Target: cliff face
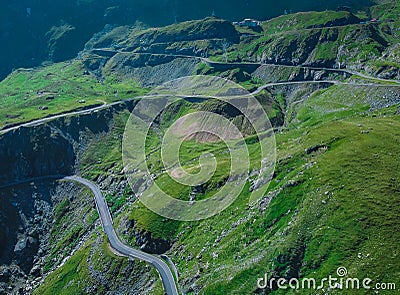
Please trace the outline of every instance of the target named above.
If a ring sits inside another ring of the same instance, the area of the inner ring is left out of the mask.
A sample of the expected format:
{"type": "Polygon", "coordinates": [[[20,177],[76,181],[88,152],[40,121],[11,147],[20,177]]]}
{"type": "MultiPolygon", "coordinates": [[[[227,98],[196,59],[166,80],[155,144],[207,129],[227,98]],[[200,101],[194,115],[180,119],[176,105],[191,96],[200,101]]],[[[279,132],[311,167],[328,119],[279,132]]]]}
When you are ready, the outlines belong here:
{"type": "Polygon", "coordinates": [[[112,120],[115,113],[125,109],[132,110],[134,102],[122,102],[121,104],[101,111],[74,117],[66,117],[57,119],[45,124],[28,128],[24,127],[15,130],[0,136],[0,160],[2,164],[0,168],[0,186],[26,179],[38,177],[58,175],[69,175],[74,173],[79,155],[85,147],[85,133],[95,134],[94,135],[109,131],[112,120]]]}
{"type": "MultiPolygon", "coordinates": [[[[33,278],[40,277],[44,261],[50,246],[50,233],[54,225],[54,212],[59,215],[63,212],[54,208],[63,200],[73,200],[80,193],[79,189],[74,191],[71,187],[64,188],[52,180],[40,177],[59,175],[70,175],[76,173],[76,168],[79,163],[79,157],[91,139],[109,131],[112,124],[114,115],[121,111],[132,108],[134,104],[128,102],[99,112],[86,115],[68,118],[60,118],[43,125],[26,128],[21,128],[5,134],[0,137],[0,196],[2,200],[0,207],[0,295],[13,281],[12,286],[18,289],[25,281],[28,274],[33,278]],[[27,183],[15,184],[26,179],[33,179],[27,183]]],[[[93,207],[92,200],[86,197],[85,201],[80,200],[79,205],[87,203],[89,208],[93,207]]],[[[74,213],[81,218],[80,214],[74,213]]]]}
{"type": "Polygon", "coordinates": [[[0,167],[1,183],[8,183],[24,179],[47,175],[70,174],[73,170],[75,157],[73,145],[63,133],[59,132],[47,125],[31,128],[21,128],[13,132],[8,133],[0,139],[0,154],[2,166],[0,167]]]}
{"type": "Polygon", "coordinates": [[[1,277],[1,270],[13,265],[18,270],[17,275],[14,272],[14,277],[23,276],[30,273],[38,259],[44,255],[45,243],[48,238],[53,218],[53,204],[51,198],[54,192],[55,184],[51,181],[41,181],[37,183],[30,183],[12,187],[13,188],[0,189],[0,194],[2,201],[0,205],[0,262],[1,266],[0,271],[0,281],[7,282],[11,275],[7,275],[7,270],[1,277]]]}

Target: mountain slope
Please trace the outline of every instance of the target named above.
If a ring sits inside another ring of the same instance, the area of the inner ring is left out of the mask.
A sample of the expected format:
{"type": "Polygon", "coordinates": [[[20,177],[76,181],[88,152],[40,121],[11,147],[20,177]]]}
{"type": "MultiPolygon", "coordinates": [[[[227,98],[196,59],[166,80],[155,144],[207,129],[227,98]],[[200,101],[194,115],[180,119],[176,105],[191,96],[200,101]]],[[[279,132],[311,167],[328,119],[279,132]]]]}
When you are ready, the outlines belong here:
{"type": "MultiPolygon", "coordinates": [[[[362,24],[363,15],[332,11],[291,14],[262,23],[262,28],[254,30],[235,26],[228,21],[214,18],[149,29],[138,26],[108,27],[93,37],[77,59],[31,71],[15,73],[1,83],[4,107],[12,115],[24,114],[25,104],[32,105],[31,119],[47,116],[46,110],[37,110],[38,106],[49,106],[51,111],[61,102],[73,109],[83,97],[91,106],[97,100],[114,101],[146,93],[142,86],[152,87],[170,79],[192,74],[215,75],[231,79],[253,92],[268,114],[276,131],[277,165],[268,190],[257,204],[247,204],[253,183],[250,176],[238,199],[228,209],[209,219],[193,222],[178,222],[158,216],[140,203],[130,188],[123,170],[121,141],[133,102],[90,114],[54,120],[41,127],[23,128],[0,137],[6,150],[9,138],[18,138],[28,131],[34,144],[15,155],[26,169],[8,169],[15,178],[25,177],[30,170],[29,153],[39,149],[50,155],[54,145],[48,139],[62,137],[76,160],[68,168],[100,185],[113,214],[117,233],[127,243],[152,253],[166,253],[179,271],[178,285],[184,294],[296,294],[295,290],[262,290],[256,281],[264,276],[290,278],[314,277],[318,280],[335,274],[338,267],[346,267],[350,277],[371,278],[374,282],[399,284],[399,200],[400,104],[398,44],[398,2],[371,7],[365,16],[381,18],[382,22],[362,24]],[[26,84],[24,93],[11,89],[26,84]],[[55,98],[47,101],[38,91],[55,98]],[[63,73],[61,82],[54,73],[63,73]]],[[[44,220],[26,221],[21,212],[21,234],[49,242],[39,256],[26,250],[26,256],[35,258],[32,272],[23,265],[2,266],[0,287],[24,288],[33,294],[102,294],[119,293],[163,294],[162,285],[154,270],[139,262],[129,262],[114,256],[103,236],[89,191],[69,184],[54,184],[57,193],[42,191],[47,199],[52,195],[53,225],[44,220]],[[44,225],[37,236],[28,234],[35,223],[44,225]],[[6,269],[20,269],[18,275],[7,276],[6,269]],[[29,276],[27,289],[24,275],[29,276]]],[[[200,155],[211,152],[218,163],[217,172],[206,185],[191,188],[173,181],[162,165],[159,147],[163,133],[180,116],[201,110],[223,115],[245,133],[253,172],[260,170],[259,145],[244,119],[229,105],[209,99],[196,99],[192,97],[168,107],[156,121],[147,139],[148,167],[159,185],[181,199],[208,198],[220,189],[230,171],[227,147],[212,136],[201,134],[189,137],[180,148],[181,161],[188,171],[197,171],[200,155]]],[[[11,188],[3,193],[12,207],[13,193],[11,188]]],[[[22,115],[7,119],[9,124],[24,121],[22,115]]],[[[20,194],[32,199],[27,187],[20,194]]],[[[346,294],[359,294],[359,290],[345,290],[346,294]]],[[[18,242],[10,241],[9,250],[18,242]]],[[[379,294],[394,294],[389,290],[379,294]]],[[[7,218],[0,218],[5,225],[7,218]]]]}

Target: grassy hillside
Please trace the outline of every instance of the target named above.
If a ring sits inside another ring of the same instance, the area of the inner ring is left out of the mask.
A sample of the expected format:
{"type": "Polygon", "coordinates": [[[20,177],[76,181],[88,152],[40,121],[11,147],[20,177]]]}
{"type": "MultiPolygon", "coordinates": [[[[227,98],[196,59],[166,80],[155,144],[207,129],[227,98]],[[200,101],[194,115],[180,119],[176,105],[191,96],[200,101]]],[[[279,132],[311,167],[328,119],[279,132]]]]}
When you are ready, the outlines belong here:
{"type": "Polygon", "coordinates": [[[58,63],[45,67],[34,69],[23,69],[17,70],[5,79],[0,82],[0,128],[13,124],[21,122],[27,122],[33,119],[39,119],[47,116],[70,111],[75,109],[108,103],[134,97],[146,93],[146,90],[138,87],[136,82],[131,80],[119,81],[110,76],[103,82],[88,72],[79,60],[74,60],[70,62],[58,63]]]}
{"type": "MultiPolygon", "coordinates": [[[[315,91],[306,102],[291,106],[287,130],[277,134],[278,162],[274,178],[266,196],[256,205],[248,207],[249,184],[231,207],[212,218],[203,221],[186,223],[167,220],[153,213],[138,202],[123,204],[117,218],[122,235],[129,243],[135,244],[134,232],[150,232],[154,238],[161,238],[173,241],[173,247],[168,252],[180,271],[179,284],[187,294],[236,294],[253,294],[256,290],[257,279],[267,273],[276,277],[313,277],[320,279],[335,274],[337,267],[345,266],[352,277],[370,277],[376,282],[399,282],[398,246],[396,233],[400,226],[397,217],[400,213],[398,195],[400,188],[398,180],[399,163],[396,159],[399,152],[400,135],[399,102],[387,107],[379,102],[396,88],[377,86],[366,87],[332,86],[324,90],[315,91]],[[126,228],[126,218],[134,225],[126,228]]],[[[204,151],[212,152],[223,164],[224,145],[187,141],[181,149],[181,160],[190,167],[190,159],[195,159],[204,151]]],[[[159,184],[178,197],[187,197],[190,191],[185,187],[178,186],[170,179],[160,175],[159,184]]],[[[152,153],[148,166],[156,173],[158,169],[157,154],[152,153]]],[[[220,165],[216,175],[223,178],[230,171],[220,165]]],[[[218,189],[210,184],[203,195],[213,194],[218,189]]],[[[283,95],[279,100],[283,103],[288,98],[283,95]]],[[[162,116],[173,121],[174,115],[162,116]]],[[[256,148],[249,140],[249,150],[256,148]]],[[[102,147],[100,141],[93,149],[102,147]]],[[[157,141],[151,139],[153,149],[157,141]]],[[[346,294],[360,294],[350,290],[346,294]]],[[[288,294],[276,290],[274,294],[288,294]]]]}
{"type": "MultiPolygon", "coordinates": [[[[332,11],[299,13],[282,16],[262,23],[262,36],[243,37],[241,42],[228,49],[228,60],[236,62],[257,62],[296,65],[300,64],[357,69],[385,77],[393,77],[397,76],[399,60],[398,47],[399,34],[398,33],[400,9],[399,4],[391,1],[387,3],[371,7],[367,13],[357,16],[347,12],[336,12],[332,11]],[[374,18],[379,19],[379,22],[369,22],[374,18]]],[[[216,60],[225,60],[224,56],[220,55],[216,60]]]]}
{"type": "MultiPolygon", "coordinates": [[[[320,66],[351,69],[388,79],[395,79],[399,77],[400,66],[398,22],[400,14],[399,4],[395,1],[371,7],[361,19],[351,13],[330,11],[289,14],[263,22],[260,29],[252,32],[250,37],[238,37],[244,33],[244,28],[236,27],[227,21],[211,17],[204,20],[183,22],[165,27],[148,29],[142,25],[118,27],[108,27],[91,39],[78,59],[68,62],[57,63],[31,70],[23,69],[17,70],[0,83],[1,127],[75,109],[133,97],[144,93],[143,85],[155,85],[172,77],[178,77],[192,74],[199,60],[174,58],[170,55],[209,57],[216,60],[232,62],[258,62],[272,64],[320,66]],[[381,22],[360,24],[360,20],[368,20],[374,17],[379,18],[381,22]],[[117,50],[109,52],[97,49],[117,50]]],[[[228,72],[218,70],[214,73],[241,83],[250,89],[261,82],[250,76],[251,72],[234,69],[228,72]]],[[[198,69],[197,73],[210,73],[208,69],[198,69]]]]}
{"type": "MultiPolygon", "coordinates": [[[[143,80],[173,72],[177,69],[170,64],[173,54],[209,55],[211,59],[235,62],[261,62],[294,65],[344,67],[393,80],[384,81],[348,74],[329,73],[297,67],[275,67],[261,79],[260,69],[253,71],[237,63],[233,68],[214,67],[203,62],[194,66],[194,73],[229,78],[252,90],[269,81],[308,81],[303,84],[270,86],[256,95],[276,128],[277,164],[268,190],[256,204],[248,204],[253,182],[250,176],[239,197],[230,207],[213,217],[202,221],[184,222],[169,220],[152,212],[139,202],[127,184],[123,169],[121,141],[129,115],[127,111],[115,114],[110,132],[89,138],[90,145],[80,156],[78,169],[83,176],[99,183],[102,187],[113,215],[118,236],[134,247],[144,247],[150,243],[168,245],[166,252],[179,269],[178,284],[184,294],[264,294],[268,291],[257,289],[257,280],[267,273],[273,277],[295,278],[310,277],[320,279],[336,274],[337,267],[346,267],[351,277],[370,278],[376,283],[395,283],[400,286],[399,237],[400,193],[400,89],[395,80],[399,70],[398,25],[399,6],[396,1],[376,6],[356,16],[346,12],[311,12],[285,15],[262,23],[262,30],[236,40],[242,31],[227,22],[212,18],[153,29],[115,28],[92,39],[80,60],[52,65],[31,71],[17,71],[0,83],[1,105],[0,119],[3,125],[24,121],[79,107],[118,100],[147,92],[129,73],[137,68],[143,80]],[[380,18],[382,22],[360,24],[361,19],[380,18]],[[160,64],[166,67],[152,75],[144,75],[160,64]],[[105,47],[115,51],[96,53],[91,50],[105,47]],[[310,85],[310,81],[326,79],[334,81],[310,85]]],[[[113,255],[101,231],[89,192],[78,187],[78,198],[62,200],[55,209],[55,222],[50,237],[54,245],[50,250],[44,271],[49,273],[34,294],[105,294],[116,291],[127,294],[133,287],[150,294],[163,294],[161,283],[155,272],[139,262],[129,262],[113,255]],[[70,254],[64,265],[59,263],[70,254]]],[[[206,184],[193,188],[175,182],[166,172],[161,161],[160,148],[162,135],[178,117],[201,110],[223,114],[242,131],[248,130],[245,120],[231,109],[212,100],[188,99],[165,110],[154,125],[146,141],[148,167],[159,185],[177,198],[188,200],[193,192],[198,200],[208,198],[217,192],[227,179],[231,165],[226,145],[209,136],[192,136],[180,146],[180,160],[188,171],[199,172],[199,156],[206,152],[214,154],[217,164],[217,171],[206,184]]],[[[259,144],[251,132],[244,132],[249,151],[252,171],[260,169],[259,144]]],[[[269,294],[298,294],[289,290],[268,290],[269,294]]],[[[344,294],[360,294],[361,291],[346,290],[344,294]]],[[[393,294],[391,290],[378,294],[393,294]]],[[[340,294],[333,289],[330,294],[340,294]]]]}

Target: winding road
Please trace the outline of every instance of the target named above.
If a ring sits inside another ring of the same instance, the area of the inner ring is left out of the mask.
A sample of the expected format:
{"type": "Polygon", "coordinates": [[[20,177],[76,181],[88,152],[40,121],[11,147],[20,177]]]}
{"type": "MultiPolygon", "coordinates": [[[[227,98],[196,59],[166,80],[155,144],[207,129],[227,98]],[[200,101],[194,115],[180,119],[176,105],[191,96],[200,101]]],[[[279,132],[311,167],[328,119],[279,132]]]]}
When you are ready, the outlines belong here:
{"type": "MultiPolygon", "coordinates": [[[[131,51],[119,50],[105,47],[107,48],[96,48],[90,49],[93,53],[112,56],[118,54],[133,54],[159,56],[168,56],[176,58],[187,58],[199,60],[211,66],[241,66],[266,66],[290,68],[298,68],[312,70],[319,70],[339,72],[358,76],[365,79],[369,79],[374,81],[388,83],[392,83],[392,85],[386,84],[387,85],[372,83],[345,83],[337,81],[290,81],[265,84],[250,94],[255,95],[267,88],[272,86],[308,83],[324,83],[345,84],[363,86],[380,86],[391,87],[389,86],[399,87],[400,81],[375,77],[357,71],[344,68],[337,68],[319,67],[303,65],[292,65],[272,63],[256,62],[246,62],[234,63],[215,61],[209,58],[200,56],[181,54],[161,53],[157,53],[142,51],[133,52],[131,51]]],[[[58,118],[69,116],[86,114],[104,109],[118,104],[124,101],[117,101],[119,102],[110,103],[79,111],[73,111],[68,113],[60,114],[45,118],[23,123],[7,128],[0,130],[0,135],[4,134],[22,127],[29,127],[45,123],[58,118]]],[[[327,26],[329,27],[313,28],[303,28],[303,30],[309,30],[344,27],[342,26],[327,26]]],[[[348,24],[351,25],[360,25],[358,24],[348,24]]]]}
{"type": "Polygon", "coordinates": [[[78,176],[67,176],[65,177],[58,175],[53,176],[46,176],[27,179],[3,185],[0,185],[0,189],[6,188],[25,183],[36,181],[52,179],[57,179],[76,182],[81,184],[89,188],[93,192],[97,210],[98,211],[103,228],[107,236],[112,249],[119,255],[132,259],[138,259],[148,263],[156,268],[162,280],[165,291],[167,295],[179,295],[175,280],[172,272],[166,263],[156,256],[137,250],[126,245],[119,239],[113,227],[113,221],[106,201],[99,187],[95,184],[85,179],[78,176]]]}
{"type": "MultiPolygon", "coordinates": [[[[158,257],[135,249],[128,246],[121,242],[114,230],[112,217],[105,199],[99,187],[95,184],[78,176],[47,176],[25,180],[0,186],[0,189],[11,186],[27,182],[49,179],[59,179],[76,182],[86,186],[93,192],[95,199],[97,210],[99,214],[103,228],[114,251],[122,256],[132,259],[138,259],[148,263],[156,268],[162,280],[165,291],[167,295],[179,295],[174,277],[170,269],[166,263],[158,257]]],[[[351,71],[344,69],[338,69],[318,68],[298,66],[276,65],[271,66],[306,68],[316,70],[328,70],[344,72],[369,79],[373,79],[380,82],[390,82],[394,84],[358,83],[350,83],[333,80],[317,81],[289,81],[268,83],[258,88],[248,95],[256,95],[268,87],[283,85],[309,84],[324,83],[359,86],[374,86],[391,87],[389,86],[399,87],[399,81],[382,79],[368,76],[361,73],[351,71]]],[[[137,97],[129,100],[124,100],[112,103],[106,103],[103,105],[83,110],[79,110],[61,114],[24,123],[8,128],[0,130],[0,135],[4,134],[22,127],[30,127],[40,125],[59,118],[72,116],[89,114],[95,112],[120,104],[124,102],[141,98],[137,97]]],[[[217,62],[204,58],[189,56],[176,56],[174,57],[196,58],[200,59],[204,62],[210,64],[218,64],[224,65],[228,64],[217,62]]],[[[240,65],[263,65],[258,63],[244,63],[240,65]]]]}
{"type": "MultiPolygon", "coordinates": [[[[59,118],[88,114],[106,109],[128,101],[137,100],[146,96],[134,97],[136,98],[127,99],[111,103],[106,103],[100,106],[96,106],[92,108],[84,109],[86,110],[73,111],[52,116],[23,123],[7,128],[0,130],[0,135],[16,130],[22,127],[31,127],[43,124],[59,118]]],[[[324,83],[340,85],[363,86],[386,87],[400,87],[400,82],[395,80],[389,81],[394,84],[361,83],[349,82],[343,82],[335,80],[323,80],[315,81],[309,80],[311,81],[291,81],[273,82],[265,84],[259,87],[253,92],[248,94],[253,96],[259,94],[263,90],[269,87],[278,86],[288,85],[309,84],[322,84],[324,83]]],[[[388,80],[379,79],[379,81],[384,82],[388,82],[388,80]]],[[[356,75],[362,76],[361,72],[356,75]]],[[[193,97],[197,97],[195,94],[193,97]]]]}
{"type": "Polygon", "coordinates": [[[77,182],[86,186],[93,192],[95,199],[96,205],[102,224],[104,230],[109,240],[111,247],[119,254],[128,258],[139,259],[148,263],[157,269],[161,277],[166,294],[171,295],[178,295],[178,293],[174,277],[169,267],[164,261],[157,257],[130,247],[121,242],[115,232],[113,225],[113,221],[108,206],[104,197],[97,185],[87,180],[77,176],[69,176],[62,179],[77,182]]]}
{"type": "Polygon", "coordinates": [[[123,100],[111,103],[104,103],[104,104],[100,106],[96,106],[82,110],[77,110],[52,116],[23,123],[15,125],[15,126],[7,128],[0,130],[0,135],[4,134],[11,131],[19,129],[21,127],[31,127],[43,124],[56,119],[65,117],[88,114],[112,107],[127,101],[131,101],[135,99],[136,98],[132,98],[132,99],[123,100]]]}
{"type": "MultiPolygon", "coordinates": [[[[124,244],[118,237],[113,227],[113,220],[107,203],[100,189],[96,184],[89,181],[78,176],[45,176],[18,181],[4,185],[0,185],[0,189],[28,182],[50,179],[57,179],[76,182],[81,184],[89,188],[93,192],[97,210],[99,214],[103,228],[114,251],[122,256],[132,259],[138,259],[148,263],[156,268],[162,280],[165,292],[169,295],[177,295],[178,291],[174,277],[170,269],[166,263],[158,257],[132,248],[124,244]]],[[[269,83],[261,86],[248,95],[256,95],[269,87],[285,85],[328,83],[345,85],[362,86],[391,87],[389,86],[399,87],[400,81],[379,78],[347,69],[337,69],[321,67],[286,65],[250,62],[238,63],[227,63],[215,61],[208,58],[196,56],[172,54],[159,54],[144,52],[135,52],[138,54],[142,54],[170,56],[177,58],[192,58],[197,59],[211,66],[216,65],[225,66],[223,65],[239,66],[272,66],[290,68],[299,68],[313,70],[320,70],[340,72],[358,76],[362,78],[369,79],[377,82],[394,83],[392,84],[360,83],[348,83],[334,80],[316,81],[288,81],[269,83]]],[[[56,119],[65,117],[88,114],[106,109],[122,103],[128,100],[124,100],[112,103],[104,103],[104,105],[98,106],[83,110],[77,110],[23,123],[7,128],[0,130],[0,135],[16,130],[22,127],[30,127],[40,125],[56,119]]],[[[91,50],[101,54],[124,54],[133,52],[113,50],[109,48],[99,48],[91,50]]],[[[129,100],[137,99],[141,97],[137,97],[129,100]]]]}
{"type": "Polygon", "coordinates": [[[309,70],[324,71],[330,71],[335,72],[346,73],[350,75],[355,75],[367,79],[374,80],[378,82],[391,83],[400,84],[400,80],[387,79],[376,77],[363,73],[353,70],[345,68],[334,68],[313,66],[303,65],[293,65],[273,63],[263,62],[251,62],[247,61],[243,62],[225,62],[212,60],[209,58],[200,56],[192,55],[179,54],[163,53],[157,53],[141,51],[133,52],[132,51],[116,50],[109,48],[95,48],[91,50],[94,53],[99,53],[115,55],[116,54],[134,54],[141,55],[162,56],[178,58],[196,59],[201,61],[205,63],[210,66],[231,66],[235,67],[248,66],[266,66],[288,68],[305,69],[309,70]]]}

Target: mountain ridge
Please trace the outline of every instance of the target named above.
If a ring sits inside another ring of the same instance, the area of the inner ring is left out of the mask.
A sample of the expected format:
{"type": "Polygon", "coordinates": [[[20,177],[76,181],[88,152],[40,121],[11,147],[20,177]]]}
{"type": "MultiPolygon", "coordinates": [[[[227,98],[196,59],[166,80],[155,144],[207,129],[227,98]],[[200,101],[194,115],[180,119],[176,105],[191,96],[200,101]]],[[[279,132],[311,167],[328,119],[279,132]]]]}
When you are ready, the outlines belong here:
{"type": "MultiPolygon", "coordinates": [[[[395,41],[399,39],[398,21],[394,17],[400,14],[398,3],[371,7],[371,15],[381,22],[361,24],[367,16],[331,11],[290,14],[263,23],[256,29],[242,27],[218,18],[184,22],[165,27],[149,28],[141,26],[109,26],[92,38],[77,58],[33,69],[16,71],[0,84],[2,125],[50,116],[65,111],[128,99],[144,95],[153,87],[171,79],[193,74],[218,76],[235,81],[254,94],[268,115],[276,132],[277,162],[269,189],[259,202],[249,206],[248,201],[260,165],[258,140],[249,133],[245,137],[251,156],[251,174],[242,193],[231,207],[210,219],[194,222],[178,222],[158,216],[141,204],[132,191],[124,174],[121,142],[132,105],[127,102],[95,112],[58,118],[39,126],[24,127],[0,136],[0,146],[4,151],[4,162],[17,157],[2,174],[5,181],[40,173],[32,155],[38,152],[47,164],[56,153],[66,154],[44,167],[43,172],[64,169],[97,183],[105,196],[113,217],[117,234],[126,244],[156,253],[167,253],[178,269],[177,283],[184,294],[286,294],[286,290],[264,290],[257,287],[257,280],[267,273],[275,278],[312,277],[319,279],[334,275],[339,266],[345,266],[352,277],[373,277],[375,281],[399,283],[398,242],[399,191],[400,93],[398,85],[399,52],[395,41]],[[32,142],[12,153],[14,146],[26,141],[32,142]],[[53,143],[59,136],[63,139],[61,143],[53,143]],[[278,61],[267,59],[276,56],[278,61]],[[68,152],[57,151],[66,148],[68,152]]],[[[17,226],[2,212],[12,207],[21,222],[16,239],[10,239],[9,252],[17,257],[16,262],[0,266],[0,293],[23,292],[38,294],[100,294],[119,293],[163,294],[162,284],[156,273],[143,263],[124,260],[110,251],[106,237],[102,235],[90,192],[79,185],[36,183],[0,191],[7,202],[0,206],[0,222],[13,229],[17,226]],[[38,211],[51,210],[51,215],[30,220],[23,204],[16,202],[17,197],[26,198],[26,203],[34,203],[38,211]],[[22,264],[20,253],[25,253],[34,266],[22,264]],[[46,243],[39,254],[35,253],[37,242],[46,243]],[[48,184],[50,191],[43,189],[48,184]]],[[[194,136],[183,142],[180,153],[184,169],[195,172],[200,158],[205,152],[214,154],[220,169],[206,184],[188,188],[172,181],[162,165],[160,150],[161,136],[177,117],[201,110],[222,114],[241,130],[246,130],[246,122],[232,107],[212,100],[190,97],[167,108],[156,121],[148,137],[146,146],[148,165],[158,184],[177,198],[187,200],[208,198],[224,184],[230,163],[223,143],[203,136],[194,136]]],[[[348,294],[359,294],[349,289],[348,294]]]]}

